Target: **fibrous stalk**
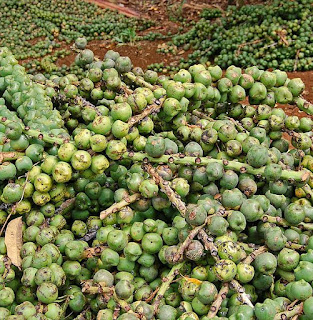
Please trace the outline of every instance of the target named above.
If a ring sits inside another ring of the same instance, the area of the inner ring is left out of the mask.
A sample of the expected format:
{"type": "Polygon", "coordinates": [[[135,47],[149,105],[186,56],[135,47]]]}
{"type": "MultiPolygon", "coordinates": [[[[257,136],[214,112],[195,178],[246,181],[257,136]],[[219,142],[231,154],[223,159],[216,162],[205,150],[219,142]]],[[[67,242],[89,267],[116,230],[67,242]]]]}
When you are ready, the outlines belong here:
{"type": "Polygon", "coordinates": [[[123,200],[119,202],[115,203],[111,206],[105,210],[104,209],[101,213],[100,211],[100,219],[104,219],[111,214],[112,214],[119,211],[123,208],[136,201],[141,197],[141,194],[137,193],[134,194],[127,197],[123,200]]]}
{"type": "Polygon", "coordinates": [[[154,311],[155,315],[157,313],[159,306],[160,303],[163,298],[165,293],[177,274],[178,274],[180,269],[184,266],[184,262],[181,262],[181,263],[174,265],[166,277],[167,278],[163,278],[163,282],[159,289],[157,294],[155,298],[153,303],[154,311]]]}
{"type": "Polygon", "coordinates": [[[221,288],[216,298],[212,304],[210,308],[210,310],[207,316],[210,319],[214,318],[218,312],[224,299],[225,299],[229,290],[229,285],[228,283],[224,283],[221,288]]]}
{"type": "Polygon", "coordinates": [[[181,200],[181,198],[170,186],[168,181],[166,181],[160,176],[152,165],[144,162],[143,166],[144,170],[149,173],[150,177],[151,175],[155,181],[160,187],[162,192],[164,192],[167,196],[171,202],[178,210],[181,214],[184,217],[186,213],[186,207],[185,203],[181,200]]]}
{"type": "MultiPolygon", "coordinates": [[[[213,163],[217,163],[222,164],[225,169],[228,169],[243,173],[247,173],[258,176],[264,176],[265,166],[260,168],[254,168],[248,164],[235,161],[222,160],[218,159],[214,159],[206,157],[193,157],[182,155],[164,155],[158,158],[154,158],[145,153],[135,152],[125,152],[122,156],[123,159],[128,159],[133,161],[144,162],[159,163],[157,164],[166,163],[171,163],[185,165],[193,165],[200,166],[207,165],[213,163]]],[[[298,182],[305,182],[310,177],[310,172],[306,170],[297,171],[289,170],[282,170],[281,179],[286,180],[298,182]]]]}

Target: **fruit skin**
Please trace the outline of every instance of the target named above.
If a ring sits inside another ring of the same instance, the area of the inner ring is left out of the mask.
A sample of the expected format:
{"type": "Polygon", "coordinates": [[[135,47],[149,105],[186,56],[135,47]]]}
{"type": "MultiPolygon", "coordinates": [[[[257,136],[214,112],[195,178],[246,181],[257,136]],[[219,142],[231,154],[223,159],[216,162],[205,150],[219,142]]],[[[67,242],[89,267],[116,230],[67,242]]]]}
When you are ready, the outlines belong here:
{"type": "Polygon", "coordinates": [[[161,156],[164,155],[165,149],[165,140],[161,137],[159,137],[149,136],[145,147],[145,151],[149,156],[156,157],[156,158],[161,156]]]}
{"type": "Polygon", "coordinates": [[[299,253],[294,250],[289,249],[287,248],[283,248],[279,253],[277,258],[278,266],[282,269],[286,271],[291,271],[295,269],[298,265],[300,258],[300,257],[299,253]]]}
{"type": "Polygon", "coordinates": [[[312,288],[310,284],[304,280],[300,280],[291,283],[290,293],[291,295],[290,297],[294,299],[303,300],[305,300],[312,296],[312,288]]]}
{"type": "Polygon", "coordinates": [[[277,260],[275,256],[271,253],[270,252],[266,252],[257,256],[253,264],[257,272],[259,272],[263,274],[270,275],[274,273],[277,267],[277,260]]]}
{"type": "Polygon", "coordinates": [[[233,261],[225,259],[222,259],[216,263],[214,267],[214,270],[215,274],[220,281],[225,282],[231,281],[235,276],[237,271],[236,265],[233,261]]]}
{"type": "Polygon", "coordinates": [[[274,304],[271,300],[267,299],[266,299],[264,303],[257,303],[255,306],[255,314],[257,318],[257,319],[261,320],[274,319],[274,317],[277,312],[274,304]]]}
{"type": "Polygon", "coordinates": [[[250,282],[253,278],[255,273],[254,268],[253,266],[244,263],[241,263],[237,264],[237,270],[236,279],[242,283],[246,283],[250,282]]]}
{"type": "Polygon", "coordinates": [[[292,203],[287,206],[284,211],[284,216],[287,221],[291,224],[293,225],[297,225],[304,220],[305,216],[305,213],[301,205],[295,204],[297,203],[292,203]]]}
{"type": "Polygon", "coordinates": [[[264,147],[260,146],[254,146],[248,151],[247,156],[247,163],[256,168],[262,167],[262,166],[266,165],[266,164],[268,160],[268,149],[264,147]]]}
{"type": "Polygon", "coordinates": [[[306,316],[311,316],[313,311],[313,297],[310,297],[304,301],[303,307],[303,311],[306,316]]]}
{"type": "Polygon", "coordinates": [[[6,203],[13,203],[18,201],[22,198],[23,192],[23,188],[21,185],[13,183],[9,183],[3,188],[1,199],[6,203]]]}
{"type": "Polygon", "coordinates": [[[313,277],[312,273],[313,269],[313,263],[312,263],[308,261],[300,261],[296,269],[294,269],[294,273],[296,278],[296,280],[304,280],[308,282],[309,282],[313,281],[313,277]]]}

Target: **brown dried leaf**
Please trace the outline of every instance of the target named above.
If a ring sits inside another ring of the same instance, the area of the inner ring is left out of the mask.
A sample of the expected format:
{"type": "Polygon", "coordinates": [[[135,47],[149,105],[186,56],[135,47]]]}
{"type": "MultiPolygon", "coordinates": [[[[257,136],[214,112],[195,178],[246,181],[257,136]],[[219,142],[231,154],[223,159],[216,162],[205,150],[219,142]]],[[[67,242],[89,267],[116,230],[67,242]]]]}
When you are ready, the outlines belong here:
{"type": "Polygon", "coordinates": [[[11,220],[7,226],[5,234],[5,242],[7,249],[7,254],[13,264],[19,268],[21,267],[22,260],[20,255],[20,251],[23,243],[22,236],[22,217],[20,217],[13,220],[11,220]]]}

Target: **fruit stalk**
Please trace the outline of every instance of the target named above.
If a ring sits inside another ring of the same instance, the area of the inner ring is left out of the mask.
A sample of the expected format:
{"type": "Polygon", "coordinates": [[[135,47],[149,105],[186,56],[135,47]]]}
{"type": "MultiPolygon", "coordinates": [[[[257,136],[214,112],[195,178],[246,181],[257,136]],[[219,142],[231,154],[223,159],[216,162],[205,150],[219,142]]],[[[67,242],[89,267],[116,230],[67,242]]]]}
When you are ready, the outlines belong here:
{"type": "Polygon", "coordinates": [[[23,152],[0,152],[0,164],[6,161],[16,160],[21,157],[25,155],[23,152]]]}
{"type": "Polygon", "coordinates": [[[129,72],[127,73],[125,73],[124,76],[125,76],[130,80],[135,83],[139,86],[148,88],[153,91],[155,88],[156,87],[147,82],[143,79],[139,77],[134,75],[133,73],[129,72]]]}
{"type": "Polygon", "coordinates": [[[136,193],[132,195],[119,202],[115,203],[107,209],[100,212],[100,219],[102,220],[104,219],[111,214],[117,212],[123,208],[123,207],[127,206],[132,203],[138,200],[141,196],[141,194],[137,193],[136,193]]]}
{"type": "Polygon", "coordinates": [[[174,280],[175,276],[179,273],[180,269],[184,266],[184,262],[181,262],[181,263],[174,265],[166,277],[167,278],[163,278],[162,281],[163,282],[158,291],[158,293],[155,298],[153,303],[154,313],[156,314],[158,310],[159,306],[160,303],[164,296],[164,295],[172,281],[174,280]]]}
{"type": "MultiPolygon", "coordinates": [[[[58,138],[52,135],[45,133],[43,133],[37,130],[31,129],[29,127],[25,127],[23,123],[22,122],[18,123],[21,125],[23,133],[28,136],[42,140],[47,143],[61,145],[67,142],[68,142],[67,139],[58,138]]],[[[0,121],[3,125],[6,125],[10,123],[12,121],[5,119],[7,118],[1,118],[0,121]]]]}
{"type": "Polygon", "coordinates": [[[83,252],[82,259],[90,258],[96,256],[100,256],[103,250],[107,248],[107,246],[98,246],[96,247],[88,248],[83,252]]]}
{"type": "Polygon", "coordinates": [[[171,202],[178,210],[181,214],[184,217],[186,213],[186,206],[184,202],[182,201],[180,196],[169,186],[169,182],[164,180],[156,171],[152,166],[151,164],[143,164],[143,167],[145,171],[149,173],[150,177],[151,175],[155,181],[160,187],[162,192],[164,192],[167,196],[171,202]]]}
{"type": "Polygon", "coordinates": [[[60,207],[57,208],[55,214],[61,214],[65,213],[67,209],[71,208],[72,206],[75,202],[75,198],[70,198],[72,199],[69,199],[63,202],[60,206],[60,207]]]}
{"type": "Polygon", "coordinates": [[[289,308],[285,311],[277,314],[275,315],[274,320],[288,319],[296,315],[298,315],[302,313],[303,309],[303,303],[302,303],[298,305],[297,305],[290,310],[288,310],[289,308]]]}
{"type": "Polygon", "coordinates": [[[159,98],[161,99],[156,99],[153,104],[150,105],[141,112],[141,113],[130,118],[128,121],[129,128],[130,128],[140,121],[142,120],[149,115],[153,113],[157,112],[161,109],[163,104],[165,100],[165,98],[159,98]]]}
{"type": "Polygon", "coordinates": [[[216,261],[219,260],[218,253],[218,251],[214,244],[214,239],[208,236],[208,235],[202,228],[199,232],[199,237],[202,241],[204,244],[205,249],[210,251],[210,252],[212,256],[216,261]]]}
{"type": "Polygon", "coordinates": [[[248,305],[253,308],[254,308],[254,306],[250,300],[248,296],[245,292],[245,290],[240,284],[237,280],[233,279],[230,283],[231,287],[232,288],[238,293],[242,300],[242,302],[248,305]]]}
{"type": "Polygon", "coordinates": [[[23,130],[26,135],[36,138],[50,144],[54,144],[61,145],[69,141],[67,140],[69,139],[64,139],[55,137],[49,134],[43,133],[39,131],[31,129],[30,129],[26,127],[24,130],[23,130]]]}
{"type": "MultiPolygon", "coordinates": [[[[185,165],[195,165],[200,166],[207,165],[211,163],[218,163],[223,165],[225,169],[228,169],[243,173],[247,173],[259,176],[263,176],[264,174],[265,167],[258,168],[254,168],[248,164],[235,161],[222,160],[218,159],[213,159],[205,157],[193,157],[181,155],[164,155],[158,158],[154,158],[149,156],[145,153],[133,152],[125,152],[122,156],[123,159],[127,159],[140,162],[147,161],[154,163],[171,163],[185,165]]],[[[288,170],[282,170],[281,179],[285,180],[289,180],[299,182],[303,182],[307,180],[310,175],[309,171],[305,170],[298,171],[288,170]]]]}
{"type": "Polygon", "coordinates": [[[243,263],[247,264],[251,264],[255,259],[257,256],[267,251],[267,248],[264,246],[262,246],[260,247],[254,251],[243,260],[243,263]]]}
{"type": "Polygon", "coordinates": [[[229,284],[224,282],[216,298],[212,304],[210,308],[210,310],[207,316],[210,319],[214,318],[218,312],[224,299],[225,299],[229,290],[229,284]]]}
{"type": "Polygon", "coordinates": [[[88,280],[83,283],[82,290],[83,293],[92,294],[104,294],[104,293],[112,295],[114,290],[114,288],[112,287],[107,287],[105,282],[93,283],[92,280],[88,280]]]}

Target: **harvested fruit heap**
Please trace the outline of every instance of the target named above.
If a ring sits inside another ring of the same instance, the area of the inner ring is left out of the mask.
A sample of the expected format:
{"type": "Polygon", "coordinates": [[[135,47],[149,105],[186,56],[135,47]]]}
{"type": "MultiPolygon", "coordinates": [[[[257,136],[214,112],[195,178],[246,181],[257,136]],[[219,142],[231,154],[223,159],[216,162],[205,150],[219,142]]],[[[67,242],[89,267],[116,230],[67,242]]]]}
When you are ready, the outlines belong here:
{"type": "MultiPolygon", "coordinates": [[[[312,22],[312,0],[287,1],[275,0],[268,4],[254,5],[246,5],[239,8],[230,5],[224,13],[216,9],[206,9],[202,14],[202,19],[185,34],[174,36],[173,43],[177,46],[184,46],[193,48],[194,52],[190,54],[188,59],[182,60],[178,68],[185,68],[200,61],[204,62],[214,60],[214,63],[226,68],[233,64],[237,66],[257,66],[265,69],[270,68],[279,68],[286,71],[301,70],[309,70],[313,69],[312,22]],[[222,16],[215,21],[211,18],[222,16]]],[[[158,65],[154,66],[159,69],[158,65]]]]}
{"type": "Polygon", "coordinates": [[[313,114],[313,106],[300,96],[305,87],[301,79],[288,79],[286,73],[278,70],[270,72],[253,67],[244,70],[231,66],[224,75],[218,66],[207,68],[200,64],[177,72],[172,79],[133,67],[129,58],[112,51],[106,52],[103,60],[95,59],[93,52],[85,48],[84,38],[75,42],[78,52],[76,63],[87,71],[88,77],[79,80],[75,74],[46,78],[42,75],[29,76],[7,48],[0,48],[0,156],[1,224],[0,251],[0,320],[62,319],[133,320],[137,319],[182,320],[233,319],[289,319],[296,315],[303,320],[312,319],[313,243],[313,178],[312,135],[313,121],[308,117],[287,116],[275,103],[291,103],[309,114],[313,114]]]}
{"type": "Polygon", "coordinates": [[[7,46],[12,50],[18,60],[30,59],[24,65],[29,69],[37,65],[40,66],[40,58],[49,55],[49,57],[43,60],[44,66],[47,62],[53,62],[59,57],[63,57],[71,52],[61,48],[64,44],[73,42],[77,37],[84,36],[89,40],[96,39],[112,39],[129,28],[135,31],[147,29],[152,25],[152,21],[141,20],[133,18],[129,18],[110,10],[105,10],[94,4],[79,0],[64,1],[60,0],[29,0],[25,1],[15,0],[0,0],[0,46],[7,46]]]}

